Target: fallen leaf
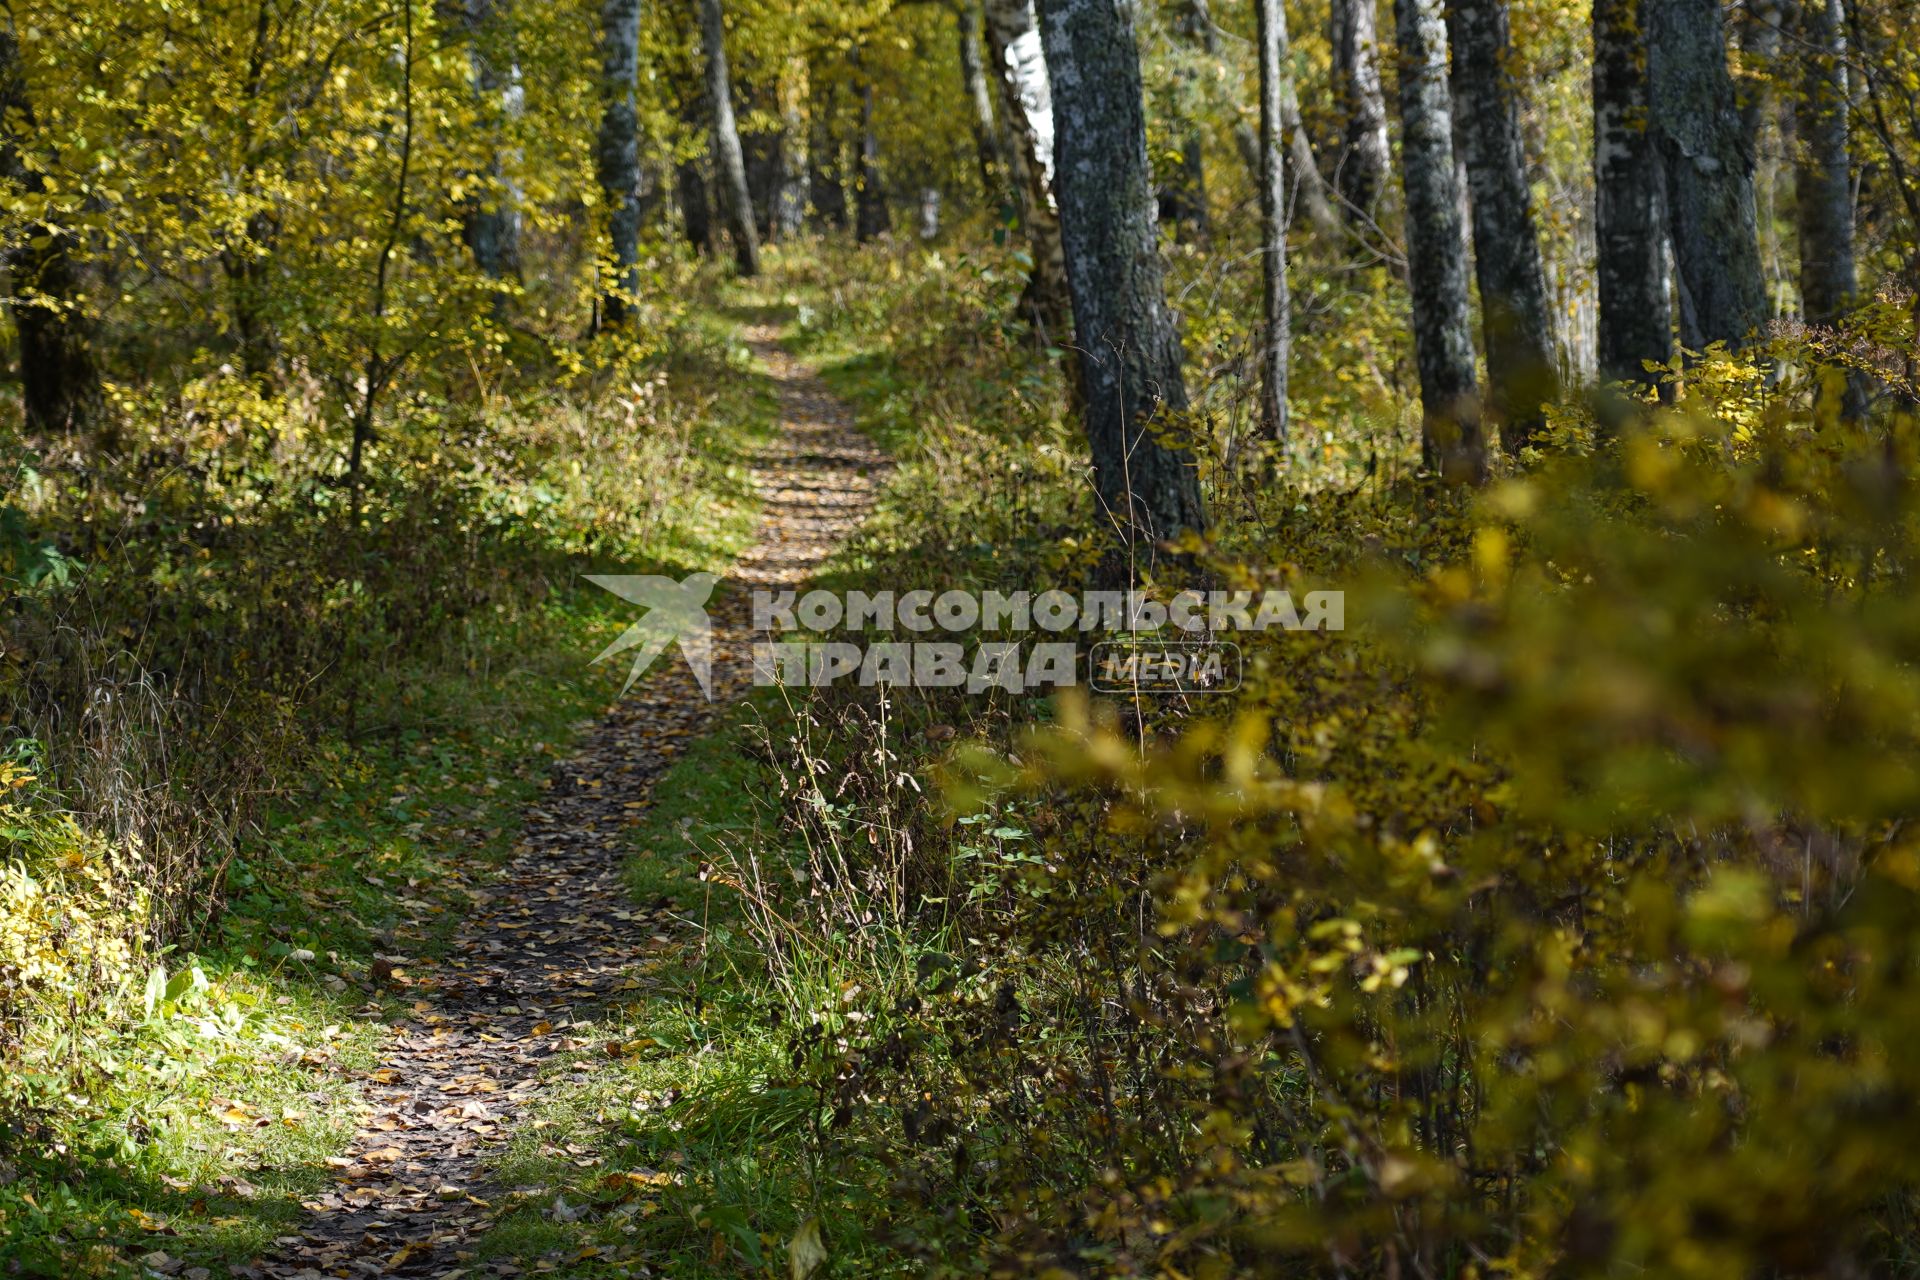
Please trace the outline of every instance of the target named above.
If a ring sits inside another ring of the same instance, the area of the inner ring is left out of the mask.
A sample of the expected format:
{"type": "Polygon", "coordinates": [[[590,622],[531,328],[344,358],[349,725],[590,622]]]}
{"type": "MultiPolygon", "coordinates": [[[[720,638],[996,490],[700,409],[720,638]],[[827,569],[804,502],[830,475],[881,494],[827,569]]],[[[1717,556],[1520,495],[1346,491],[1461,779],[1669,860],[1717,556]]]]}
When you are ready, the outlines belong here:
{"type": "Polygon", "coordinates": [[[827,1260],[829,1256],[822,1237],[821,1227],[817,1217],[809,1217],[802,1224],[788,1245],[788,1257],[791,1280],[808,1280],[827,1260]]]}

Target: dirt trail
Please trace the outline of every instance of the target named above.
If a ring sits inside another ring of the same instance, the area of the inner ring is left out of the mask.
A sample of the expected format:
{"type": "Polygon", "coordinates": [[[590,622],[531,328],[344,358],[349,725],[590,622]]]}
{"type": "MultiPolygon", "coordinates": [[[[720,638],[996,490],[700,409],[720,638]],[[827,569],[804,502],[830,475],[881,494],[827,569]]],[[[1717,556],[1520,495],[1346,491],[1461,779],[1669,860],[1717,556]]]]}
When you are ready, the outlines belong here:
{"type": "Polygon", "coordinates": [[[631,901],[620,881],[629,830],[656,780],[722,705],[740,695],[749,682],[749,589],[801,585],[864,518],[886,461],[819,379],[778,347],[772,327],[749,328],[746,339],[778,385],[782,438],[753,464],[764,508],[756,538],[710,607],[714,627],[713,701],[710,705],[673,648],[555,771],[551,788],[528,809],[515,856],[453,941],[449,956],[360,1087],[371,1115],[337,1165],[334,1185],[306,1204],[310,1216],[297,1232],[277,1238],[273,1255],[236,1273],[254,1277],[516,1274],[519,1268],[474,1262],[471,1249],[497,1212],[499,1188],[488,1183],[488,1167],[534,1106],[549,1059],[590,1042],[573,1024],[594,1018],[602,1004],[637,985],[626,973],[679,927],[631,901]]]}

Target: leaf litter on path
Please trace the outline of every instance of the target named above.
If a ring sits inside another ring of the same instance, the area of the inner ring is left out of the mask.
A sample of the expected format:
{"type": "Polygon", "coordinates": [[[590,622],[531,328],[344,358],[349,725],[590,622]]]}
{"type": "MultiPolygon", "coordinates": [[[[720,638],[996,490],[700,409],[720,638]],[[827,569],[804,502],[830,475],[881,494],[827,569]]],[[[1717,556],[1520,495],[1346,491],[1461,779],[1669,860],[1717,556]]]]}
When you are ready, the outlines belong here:
{"type": "MultiPolygon", "coordinates": [[[[749,587],[800,587],[869,511],[886,458],[851,422],[851,414],[812,373],[778,348],[771,328],[755,327],[748,340],[778,386],[782,435],[753,465],[764,509],[755,539],[712,604],[715,699],[710,704],[682,663],[663,663],[598,722],[575,753],[556,766],[543,797],[528,806],[513,858],[457,930],[446,958],[431,974],[408,975],[406,957],[382,957],[371,976],[423,996],[393,1028],[380,1063],[357,1081],[367,1118],[344,1154],[327,1160],[334,1185],[302,1203],[310,1216],[259,1261],[233,1270],[253,1280],[313,1280],[328,1275],[520,1275],[515,1261],[476,1259],[475,1246],[505,1203],[543,1190],[494,1186],[488,1167],[538,1101],[548,1059],[597,1045],[591,1018],[602,1005],[647,989],[653,980],[632,972],[652,955],[685,941],[685,928],[667,909],[636,906],[622,887],[627,834],[655,781],[722,706],[743,694],[751,679],[749,587]]],[[[588,1210],[555,1197],[548,1217],[577,1222],[588,1210]]],[[[596,1152],[570,1144],[564,1151],[580,1167],[592,1167],[596,1152]]],[[[801,1241],[797,1254],[811,1263],[809,1242],[801,1241]]],[[[598,1046],[618,1057],[628,1046],[598,1046]]]]}

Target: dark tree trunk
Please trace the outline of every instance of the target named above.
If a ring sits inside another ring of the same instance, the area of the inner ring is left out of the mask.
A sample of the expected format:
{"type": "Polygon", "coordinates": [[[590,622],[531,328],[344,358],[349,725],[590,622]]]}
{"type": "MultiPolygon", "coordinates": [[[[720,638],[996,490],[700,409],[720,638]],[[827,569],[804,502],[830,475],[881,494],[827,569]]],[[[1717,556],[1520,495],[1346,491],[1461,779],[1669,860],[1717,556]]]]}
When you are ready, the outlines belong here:
{"type": "Polygon", "coordinates": [[[1598,365],[1602,380],[1652,385],[1657,376],[1646,372],[1647,362],[1666,364],[1673,353],[1668,279],[1665,266],[1661,168],[1648,123],[1647,53],[1642,15],[1643,0],[1595,0],[1593,11],[1594,168],[1596,191],[1596,267],[1598,302],[1598,365]]]}
{"type": "Polygon", "coordinates": [[[494,279],[517,279],[520,274],[520,193],[505,161],[514,153],[506,136],[522,109],[522,92],[512,33],[509,0],[465,0],[465,13],[476,96],[481,104],[481,118],[489,123],[493,139],[484,188],[466,210],[465,237],[480,270],[494,279]]]}
{"type": "Polygon", "coordinates": [[[1551,325],[1510,62],[1512,56],[1506,0],[1452,0],[1448,10],[1456,141],[1467,168],[1476,273],[1480,292],[1489,383],[1487,405],[1509,451],[1536,442],[1544,423],[1544,406],[1557,396],[1551,325]]]}
{"type": "Polygon", "coordinates": [[[1843,61],[1845,53],[1839,0],[1802,0],[1801,30],[1804,52],[1803,84],[1795,110],[1800,155],[1795,173],[1800,245],[1800,283],[1805,319],[1812,324],[1830,325],[1846,313],[1856,301],[1857,287],[1849,148],[1848,98],[1843,61]]]}
{"type": "Polygon", "coordinates": [[[1284,97],[1289,75],[1289,44],[1283,0],[1256,0],[1256,36],[1259,76],[1261,169],[1259,186],[1263,267],[1263,325],[1258,352],[1262,434],[1283,447],[1288,437],[1287,403],[1291,333],[1287,271],[1287,216],[1284,153],[1284,97]]]}
{"type": "MultiPolygon", "coordinates": [[[[1045,0],[1041,25],[1058,129],[1055,176],[1084,393],[1084,415],[1098,496],[1131,573],[1155,563],[1158,544],[1207,525],[1194,458],[1189,449],[1168,443],[1162,434],[1187,407],[1179,335],[1165,299],[1146,143],[1139,63],[1129,4],[1122,0],[1045,0]]],[[[1119,577],[1117,558],[1105,576],[1119,577]]]]}
{"type": "MultiPolygon", "coordinates": [[[[8,258],[12,315],[18,336],[25,425],[29,432],[80,433],[101,422],[102,390],[92,348],[92,322],[74,258],[75,243],[69,233],[36,224],[22,229],[19,243],[8,258]]],[[[36,196],[46,190],[40,171],[23,163],[13,130],[35,128],[32,106],[22,75],[15,32],[10,19],[0,22],[0,131],[0,174],[36,196]]]]}
{"type": "Polygon", "coordinates": [[[1335,166],[1335,184],[1349,211],[1347,216],[1369,222],[1380,193],[1384,190],[1391,164],[1388,139],[1386,109],[1378,58],[1375,0],[1332,0],[1330,11],[1334,103],[1342,128],[1338,162],[1335,166]]]}
{"type": "Polygon", "coordinates": [[[268,318],[268,270],[271,245],[277,233],[277,220],[263,211],[248,218],[245,235],[221,250],[221,264],[229,285],[235,337],[238,342],[242,368],[248,378],[258,381],[269,379],[273,373],[277,345],[275,333],[268,318]]]}
{"type": "MultiPolygon", "coordinates": [[[[1846,54],[1842,0],[1801,0],[1800,29],[1804,52],[1803,81],[1794,111],[1799,144],[1795,183],[1800,251],[1799,279],[1804,318],[1810,325],[1833,326],[1856,304],[1858,293],[1849,148],[1849,98],[1844,61],[1846,54]]],[[[1864,412],[1867,388],[1861,375],[1856,372],[1820,388],[1821,402],[1837,404],[1840,415],[1853,420],[1864,412]]]]}
{"type": "Polygon", "coordinates": [[[844,231],[849,222],[843,136],[836,126],[842,97],[840,78],[823,76],[818,65],[809,65],[810,118],[809,161],[809,196],[815,226],[844,231]]]}
{"type": "Polygon", "coordinates": [[[865,243],[888,233],[891,223],[889,207],[879,168],[877,137],[874,130],[874,86],[863,79],[860,89],[860,130],[855,219],[855,240],[865,243]]]}
{"type": "Polygon", "coordinates": [[[985,70],[981,11],[977,0],[966,0],[954,9],[958,27],[958,47],[962,77],[969,104],[969,121],[973,136],[983,196],[990,206],[999,204],[1010,196],[1006,160],[1000,149],[1000,138],[992,104],[992,92],[985,70]]]}
{"type": "Polygon", "coordinates": [[[713,250],[713,230],[707,180],[702,167],[697,160],[689,159],[676,166],[676,180],[686,242],[697,256],[710,256],[713,250]]]}
{"type": "Polygon", "coordinates": [[[1054,123],[1050,79],[1031,0],[985,0],[985,12],[989,42],[999,82],[1003,112],[1013,143],[1009,156],[1015,190],[1033,264],[1026,292],[1025,307],[1042,345],[1064,344],[1071,335],[1072,314],[1054,185],[1054,123]]]}
{"type": "Polygon", "coordinates": [[[1749,0],[1740,9],[1741,22],[1738,29],[1744,76],[1738,88],[1742,132],[1748,152],[1757,156],[1763,127],[1773,101],[1773,70],[1778,59],[1785,16],[1781,0],[1749,0]]]}
{"type": "Polygon", "coordinates": [[[716,183],[740,274],[749,277],[758,273],[758,239],[734,111],[724,38],[724,20],[720,0],[699,0],[701,34],[716,183]]]}
{"type": "MultiPolygon", "coordinates": [[[[269,319],[268,269],[278,226],[276,215],[262,209],[249,217],[242,233],[221,247],[220,262],[228,284],[235,333],[243,369],[248,378],[262,384],[272,379],[278,339],[269,319]]],[[[265,71],[274,30],[271,0],[258,0],[243,92],[248,111],[242,122],[240,181],[243,189],[253,189],[266,152],[256,139],[253,112],[271,110],[263,101],[265,71]]]]}
{"type": "Polygon", "coordinates": [[[781,183],[781,139],[776,132],[743,135],[741,139],[744,171],[749,195],[749,207],[760,244],[774,240],[774,215],[781,183]]]}
{"type": "Polygon", "coordinates": [[[1757,242],[1753,169],[1727,64],[1720,0],[1646,0],[1651,118],[1662,163],[1668,222],[1676,271],[1682,345],[1697,352],[1716,340],[1739,346],[1765,321],[1766,307],[1757,242]]]}
{"type": "Polygon", "coordinates": [[[1467,263],[1463,245],[1462,191],[1455,161],[1446,35],[1440,0],[1395,0],[1406,227],[1414,343],[1422,399],[1422,454],[1424,464],[1452,483],[1478,482],[1486,473],[1486,446],[1480,419],[1471,328],[1467,263]]]}
{"type": "Polygon", "coordinates": [[[602,305],[603,323],[617,328],[626,322],[639,289],[638,240],[642,214],[638,154],[637,74],[640,0],[603,0],[601,38],[603,114],[598,138],[597,161],[598,178],[608,206],[612,272],[602,305]]]}

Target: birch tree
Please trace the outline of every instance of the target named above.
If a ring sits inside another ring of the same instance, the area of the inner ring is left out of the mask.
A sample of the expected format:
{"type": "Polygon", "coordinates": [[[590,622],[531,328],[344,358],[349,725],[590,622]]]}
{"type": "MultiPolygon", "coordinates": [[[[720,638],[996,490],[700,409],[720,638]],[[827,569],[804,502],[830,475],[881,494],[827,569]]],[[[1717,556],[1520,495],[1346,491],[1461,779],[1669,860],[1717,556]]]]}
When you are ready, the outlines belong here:
{"type": "Polygon", "coordinates": [[[1267,438],[1284,447],[1288,437],[1287,399],[1291,334],[1286,242],[1287,222],[1283,96],[1287,81],[1288,38],[1283,0],[1255,0],[1259,74],[1261,168],[1259,185],[1263,274],[1263,323],[1258,351],[1261,427],[1267,438]]]}
{"type": "Polygon", "coordinates": [[[1509,451],[1536,440],[1544,422],[1544,406],[1557,395],[1551,323],[1511,68],[1511,43],[1507,0],[1452,0],[1447,9],[1448,34],[1452,47],[1451,88],[1456,119],[1455,136],[1468,177],[1476,278],[1479,286],[1488,377],[1487,405],[1509,451]]]}
{"type": "Polygon", "coordinates": [[[1742,344],[1765,320],[1766,308],[1757,241],[1753,165],[1727,63],[1723,14],[1719,0],[1646,0],[1650,112],[1663,172],[1668,226],[1675,266],[1681,342],[1696,352],[1714,341],[1742,344]]]}
{"type": "Polygon", "coordinates": [[[745,277],[758,273],[758,237],[746,175],[744,158],[735,117],[725,43],[725,28],[721,0],[699,0],[701,37],[715,176],[738,270],[745,277]]]}
{"type": "Polygon", "coordinates": [[[1084,392],[1083,416],[1102,513],[1129,559],[1126,577],[1156,562],[1160,543],[1207,526],[1193,454],[1165,437],[1172,419],[1187,408],[1180,341],[1164,295],[1153,185],[1148,164],[1140,72],[1130,5],[1123,0],[1046,0],[1041,10],[1041,28],[1054,99],[1060,220],[1084,392]]]}
{"type": "Polygon", "coordinates": [[[1650,385],[1654,377],[1645,370],[1648,363],[1665,364],[1671,357],[1672,339],[1662,202],[1662,171],[1650,128],[1644,0],[1595,0],[1593,7],[1593,157],[1596,194],[1596,277],[1598,300],[1598,365],[1601,379],[1650,385]]]}
{"type": "Polygon", "coordinates": [[[1071,306],[1054,184],[1054,116],[1048,67],[1032,0],[984,0],[984,14],[1012,146],[1009,155],[1022,223],[1032,261],[1025,308],[1045,342],[1065,341],[1071,331],[1071,306]]]}
{"type": "Polygon", "coordinates": [[[1341,130],[1340,148],[1334,170],[1335,185],[1347,207],[1348,216],[1369,220],[1379,195],[1385,187],[1391,167],[1387,128],[1387,114],[1378,58],[1375,0],[1331,0],[1330,11],[1333,98],[1341,130]]]}
{"type": "Polygon", "coordinates": [[[624,324],[639,290],[638,241],[641,217],[638,153],[638,114],[636,97],[640,0],[603,0],[601,15],[601,74],[602,114],[596,155],[598,178],[607,208],[612,273],[603,292],[602,321],[611,328],[624,324]]]}
{"type": "Polygon", "coordinates": [[[518,278],[520,271],[520,192],[508,162],[516,156],[510,137],[523,109],[524,95],[513,45],[509,0],[465,0],[465,13],[476,98],[480,102],[482,120],[490,123],[493,143],[485,173],[485,185],[467,209],[465,233],[479,270],[496,279],[518,278]]]}
{"type": "Polygon", "coordinates": [[[1423,463],[1451,483],[1476,482],[1486,474],[1486,450],[1480,415],[1471,328],[1467,263],[1463,248],[1462,193],[1455,160],[1446,32],[1439,0],[1395,0],[1396,36],[1399,57],[1398,100],[1402,131],[1402,162],[1414,345],[1421,394],[1423,463]]]}
{"type": "Polygon", "coordinates": [[[990,204],[1009,197],[1006,159],[1001,153],[999,132],[992,103],[993,93],[986,73],[982,15],[978,0],[963,0],[954,9],[957,25],[959,60],[983,194],[990,204]]]}

